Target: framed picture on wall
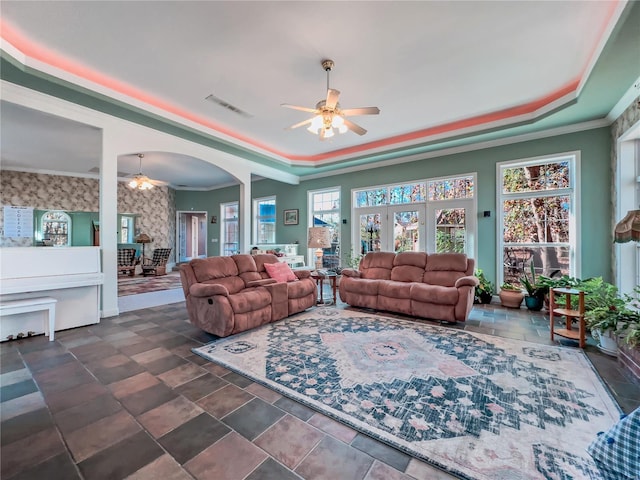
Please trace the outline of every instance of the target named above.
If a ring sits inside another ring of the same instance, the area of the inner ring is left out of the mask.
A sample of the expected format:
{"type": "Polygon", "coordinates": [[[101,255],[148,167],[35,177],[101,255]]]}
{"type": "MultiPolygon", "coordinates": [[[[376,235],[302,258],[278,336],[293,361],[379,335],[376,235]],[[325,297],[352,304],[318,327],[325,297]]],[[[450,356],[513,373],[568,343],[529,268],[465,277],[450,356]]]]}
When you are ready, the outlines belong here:
{"type": "Polygon", "coordinates": [[[298,225],[298,214],[299,210],[297,209],[290,209],[288,210],[284,210],[284,225],[298,225]]]}

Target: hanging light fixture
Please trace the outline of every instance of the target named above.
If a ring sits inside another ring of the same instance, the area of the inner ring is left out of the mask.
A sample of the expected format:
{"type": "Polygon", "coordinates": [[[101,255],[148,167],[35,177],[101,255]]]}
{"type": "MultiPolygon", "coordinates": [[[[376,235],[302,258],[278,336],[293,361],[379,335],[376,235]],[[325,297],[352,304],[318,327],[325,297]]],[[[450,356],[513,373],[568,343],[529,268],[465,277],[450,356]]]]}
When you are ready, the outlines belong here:
{"type": "Polygon", "coordinates": [[[312,120],[307,130],[313,134],[319,135],[321,139],[325,139],[333,137],[335,133],[344,133],[348,131],[343,115],[337,100],[339,91],[330,89],[330,72],[334,64],[332,60],[325,60],[322,64],[327,74],[327,91],[328,93],[327,100],[322,100],[316,104],[316,109],[318,113],[312,120]]]}
{"type": "Polygon", "coordinates": [[[129,187],[133,189],[144,190],[151,190],[154,186],[148,177],[142,174],[142,170],[141,166],[144,155],[143,153],[138,154],[139,160],[139,173],[133,177],[133,178],[128,184],[129,187]]]}

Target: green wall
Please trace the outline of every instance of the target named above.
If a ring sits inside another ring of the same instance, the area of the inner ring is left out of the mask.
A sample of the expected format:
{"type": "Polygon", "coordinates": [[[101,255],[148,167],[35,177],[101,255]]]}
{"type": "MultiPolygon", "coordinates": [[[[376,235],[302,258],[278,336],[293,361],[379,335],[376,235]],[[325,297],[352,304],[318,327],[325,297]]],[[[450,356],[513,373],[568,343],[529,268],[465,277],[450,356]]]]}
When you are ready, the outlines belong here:
{"type": "MultiPolygon", "coordinates": [[[[301,245],[306,241],[307,211],[307,191],[329,187],[341,186],[342,209],[341,216],[349,221],[342,225],[342,252],[350,251],[350,195],[353,188],[476,172],[477,176],[478,240],[478,253],[477,266],[483,269],[490,279],[496,279],[496,163],[501,162],[576,151],[580,151],[581,197],[581,277],[602,276],[610,282],[610,264],[611,232],[610,205],[612,178],[610,167],[610,150],[611,144],[609,127],[596,129],[474,151],[443,156],[310,180],[302,180],[300,185],[290,185],[271,180],[255,181],[252,185],[252,198],[277,195],[277,218],[276,243],[291,243],[297,240],[301,245]],[[299,225],[286,227],[282,221],[283,209],[299,208],[299,225]],[[484,210],[491,210],[491,217],[486,218],[481,215],[484,210]]],[[[238,200],[239,187],[231,187],[209,192],[176,191],[176,206],[178,210],[207,210],[210,215],[219,215],[219,203],[238,200]]],[[[209,238],[219,238],[219,224],[209,226],[209,238]]],[[[209,255],[218,255],[218,244],[210,244],[209,255]]]]}

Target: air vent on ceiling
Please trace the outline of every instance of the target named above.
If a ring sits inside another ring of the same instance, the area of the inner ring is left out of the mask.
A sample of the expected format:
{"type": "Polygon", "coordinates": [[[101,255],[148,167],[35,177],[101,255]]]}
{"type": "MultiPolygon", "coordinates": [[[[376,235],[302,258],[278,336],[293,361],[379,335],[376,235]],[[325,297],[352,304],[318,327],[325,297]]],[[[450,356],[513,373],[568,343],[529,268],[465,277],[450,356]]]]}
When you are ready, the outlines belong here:
{"type": "Polygon", "coordinates": [[[233,112],[246,118],[252,118],[252,115],[227,102],[212,94],[209,94],[205,99],[233,112]]]}

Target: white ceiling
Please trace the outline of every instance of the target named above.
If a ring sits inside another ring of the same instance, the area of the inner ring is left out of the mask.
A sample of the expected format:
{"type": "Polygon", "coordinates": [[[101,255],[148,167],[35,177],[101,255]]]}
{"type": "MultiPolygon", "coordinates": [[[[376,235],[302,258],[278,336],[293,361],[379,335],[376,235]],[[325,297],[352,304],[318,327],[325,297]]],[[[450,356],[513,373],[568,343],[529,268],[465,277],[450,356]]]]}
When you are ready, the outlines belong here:
{"type": "MultiPolygon", "coordinates": [[[[462,128],[481,129],[491,127],[488,117],[504,110],[503,125],[520,121],[519,113],[570,104],[586,80],[626,2],[556,1],[503,2],[471,1],[359,2],[107,1],[2,1],[3,40],[29,57],[57,66],[73,73],[81,72],[120,95],[124,94],[194,122],[208,133],[265,154],[276,162],[307,165],[347,160],[376,151],[432,141],[435,130],[442,139],[460,134],[462,128]],[[282,102],[311,107],[326,96],[326,75],[319,63],[329,57],[337,63],[331,75],[331,87],[341,91],[341,108],[379,106],[381,115],[351,118],[369,131],[363,138],[349,132],[322,143],[303,128],[286,131],[285,127],[308,118],[308,113],[282,108],[282,102]],[[205,100],[210,93],[251,115],[244,117],[205,100]],[[307,161],[312,156],[325,156],[326,160],[307,161]]],[[[99,131],[53,118],[36,118],[4,102],[2,116],[2,166],[85,173],[98,164],[99,131]],[[42,142],[28,142],[37,128],[42,142]]],[[[172,185],[206,188],[232,181],[225,173],[197,159],[145,152],[144,174],[172,185]]],[[[118,171],[137,174],[138,157],[119,159],[118,171]]]]}

